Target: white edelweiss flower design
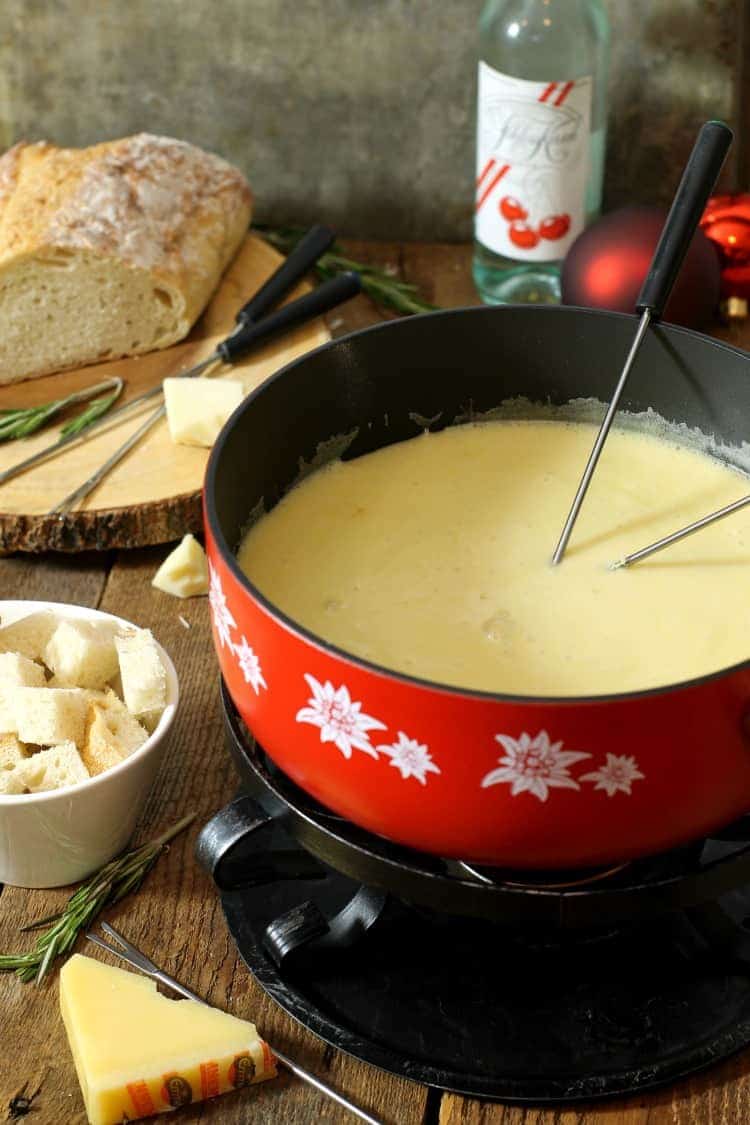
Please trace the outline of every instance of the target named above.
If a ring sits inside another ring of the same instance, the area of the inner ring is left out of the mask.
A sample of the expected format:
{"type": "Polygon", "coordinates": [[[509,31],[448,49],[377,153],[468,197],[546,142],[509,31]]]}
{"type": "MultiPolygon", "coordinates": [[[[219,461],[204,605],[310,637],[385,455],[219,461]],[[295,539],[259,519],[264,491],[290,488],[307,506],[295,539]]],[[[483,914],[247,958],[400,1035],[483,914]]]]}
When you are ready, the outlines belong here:
{"type": "Polygon", "coordinates": [[[307,706],[297,711],[296,722],[309,723],[319,728],[321,743],[333,742],[347,759],[351,758],[353,749],[358,749],[377,759],[377,752],[370,742],[369,730],[386,730],[385,724],[361,711],[361,703],[352,700],[345,684],[335,689],[329,680],[322,684],[309,674],[304,675],[312,693],[307,706]]]}
{"type": "Polygon", "coordinates": [[[261,687],[268,689],[263,675],[259,659],[243,634],[239,643],[234,646],[234,652],[246,682],[251,685],[257,696],[261,687]]]}
{"type": "Polygon", "coordinates": [[[525,791],[531,793],[544,803],[548,798],[550,788],[580,789],[578,782],[569,775],[569,767],[579,761],[592,756],[588,753],[562,750],[562,741],[551,743],[547,732],[542,730],[532,739],[525,731],[517,740],[507,735],[497,734],[495,738],[505,751],[505,756],[499,759],[500,768],[492,770],[482,779],[481,788],[503,783],[511,784],[511,796],[516,796],[525,791]]]}
{"type": "Polygon", "coordinates": [[[234,647],[230,634],[231,629],[236,627],[236,622],[226,602],[226,597],[222,588],[220,576],[209,561],[208,565],[210,578],[209,591],[209,601],[215,627],[222,647],[226,644],[231,652],[234,647]]]}
{"type": "Polygon", "coordinates": [[[595,790],[604,790],[609,798],[619,792],[632,796],[631,783],[646,777],[639,769],[635,757],[626,755],[618,756],[607,752],[606,759],[606,764],[595,770],[581,776],[580,781],[595,782],[595,790]]]}
{"type": "Polygon", "coordinates": [[[427,780],[426,774],[430,772],[437,774],[442,773],[430,755],[428,746],[408,737],[404,732],[398,731],[398,741],[389,745],[377,745],[377,751],[391,757],[390,765],[397,768],[400,772],[402,779],[415,778],[424,786],[427,780]]]}

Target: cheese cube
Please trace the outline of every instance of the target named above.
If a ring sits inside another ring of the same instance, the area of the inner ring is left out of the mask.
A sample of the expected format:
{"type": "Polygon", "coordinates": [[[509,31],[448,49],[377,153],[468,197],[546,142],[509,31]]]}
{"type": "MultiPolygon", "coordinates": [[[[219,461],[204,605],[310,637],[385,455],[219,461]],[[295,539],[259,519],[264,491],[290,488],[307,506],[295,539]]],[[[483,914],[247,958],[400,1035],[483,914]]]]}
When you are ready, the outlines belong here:
{"type": "Polygon", "coordinates": [[[174,443],[212,447],[221,429],[235,409],[244,399],[244,390],[242,382],[224,378],[207,378],[198,377],[190,379],[176,378],[166,378],[163,384],[168,424],[171,437],[174,443]]]}
{"type": "Polygon", "coordinates": [[[14,795],[24,792],[25,786],[17,772],[16,767],[28,757],[28,752],[25,746],[12,734],[0,734],[0,795],[14,795]]]}
{"type": "Polygon", "coordinates": [[[46,680],[44,668],[27,657],[15,652],[0,652],[0,689],[7,695],[12,687],[24,686],[37,687],[44,686],[46,680]]]}
{"type": "Polygon", "coordinates": [[[38,660],[42,658],[47,644],[57,625],[57,621],[52,611],[41,611],[29,615],[13,623],[0,628],[0,652],[17,652],[32,660],[38,660]]]}
{"type": "Polygon", "coordinates": [[[253,1024],[196,1001],[168,999],[157,992],[154,980],[75,953],[63,966],[59,974],[60,1006],[90,1125],[115,1125],[186,1105],[273,1077],[276,1073],[274,1058],[253,1024]]]}
{"type": "Polygon", "coordinates": [[[46,746],[55,746],[61,743],[72,742],[78,745],[82,744],[88,700],[87,693],[79,689],[21,687],[14,689],[12,704],[15,716],[16,730],[21,741],[46,746]]]}
{"type": "Polygon", "coordinates": [[[152,581],[154,587],[174,596],[182,598],[208,594],[208,567],[205,552],[192,534],[187,534],[180,543],[167,557],[157,571],[152,581]]]}
{"type": "Polygon", "coordinates": [[[16,767],[15,772],[18,778],[30,792],[39,792],[64,788],[78,784],[88,779],[89,774],[73,742],[64,742],[63,744],[39,751],[28,757],[16,767]]]}
{"type": "Polygon", "coordinates": [[[149,630],[140,629],[115,637],[115,643],[118,655],[124,702],[131,715],[138,717],[147,716],[149,726],[155,713],[160,715],[166,705],[166,674],[152,634],[149,630]]]}
{"type": "Polygon", "coordinates": [[[44,660],[54,675],[55,684],[61,686],[100,689],[118,672],[118,658],[114,643],[115,624],[105,621],[88,621],[71,619],[60,621],[46,646],[44,660]]]}

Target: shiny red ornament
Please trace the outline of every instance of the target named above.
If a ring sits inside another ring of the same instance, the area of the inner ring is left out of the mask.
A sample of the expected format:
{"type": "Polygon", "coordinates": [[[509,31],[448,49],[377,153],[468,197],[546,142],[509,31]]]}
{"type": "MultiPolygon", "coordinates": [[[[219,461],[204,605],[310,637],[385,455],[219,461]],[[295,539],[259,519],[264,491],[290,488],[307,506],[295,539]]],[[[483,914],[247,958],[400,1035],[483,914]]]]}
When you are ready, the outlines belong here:
{"type": "Polygon", "coordinates": [[[558,240],[566,235],[570,227],[571,220],[569,214],[565,213],[564,214],[552,215],[547,217],[541,221],[539,228],[539,233],[541,237],[550,240],[558,240]]]}
{"type": "Polygon", "coordinates": [[[518,248],[530,249],[536,246],[539,241],[539,234],[529,224],[524,221],[517,219],[510,224],[509,229],[509,238],[518,248]]]}
{"type": "MultiPolygon", "coordinates": [[[[666,218],[667,210],[655,207],[631,206],[610,213],[589,226],[572,245],[563,264],[561,283],[563,303],[633,313],[639,293],[666,218]]],[[[699,229],[692,241],[664,313],[664,320],[692,327],[703,327],[710,321],[718,305],[720,286],[719,258],[714,245],[699,229]]]]}
{"type": "Polygon", "coordinates": [[[735,297],[750,298],[750,193],[742,193],[734,195],[717,195],[710,199],[701,221],[701,229],[717,248],[721,264],[721,293],[724,298],[735,297]]]}
{"type": "Polygon", "coordinates": [[[519,219],[525,221],[528,217],[528,213],[518,200],[510,196],[505,196],[500,200],[499,209],[503,217],[509,222],[519,219]]]}

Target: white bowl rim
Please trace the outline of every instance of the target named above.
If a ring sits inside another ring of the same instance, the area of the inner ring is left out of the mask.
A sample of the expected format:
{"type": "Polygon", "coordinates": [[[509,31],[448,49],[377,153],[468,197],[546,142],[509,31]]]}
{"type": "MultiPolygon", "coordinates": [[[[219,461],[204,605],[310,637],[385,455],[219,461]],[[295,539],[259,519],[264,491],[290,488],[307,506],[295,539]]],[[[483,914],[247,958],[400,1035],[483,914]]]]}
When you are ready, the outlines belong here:
{"type": "MultiPolygon", "coordinates": [[[[165,668],[167,681],[167,703],[154,730],[139,748],[116,765],[95,776],[73,785],[37,793],[0,795],[0,809],[47,802],[64,799],[70,795],[93,790],[126,771],[131,765],[145,757],[163,740],[173,722],[179,700],[179,683],[175,667],[169,655],[160,643],[154,639],[165,668]]],[[[33,613],[51,611],[62,617],[88,619],[106,619],[131,628],[144,628],[121,617],[95,608],[69,603],[29,600],[1,599],[0,604],[0,622],[9,624],[33,613]]]]}

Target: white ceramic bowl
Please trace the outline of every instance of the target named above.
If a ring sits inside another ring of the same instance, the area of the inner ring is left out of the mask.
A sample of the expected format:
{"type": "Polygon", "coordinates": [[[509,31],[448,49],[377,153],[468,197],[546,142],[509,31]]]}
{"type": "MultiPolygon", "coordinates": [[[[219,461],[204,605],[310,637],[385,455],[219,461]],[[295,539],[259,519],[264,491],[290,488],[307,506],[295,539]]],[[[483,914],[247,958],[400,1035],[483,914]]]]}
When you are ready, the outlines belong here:
{"type": "MultiPolygon", "coordinates": [[[[132,834],[141,809],[156,776],[166,745],[166,738],[175,714],[179,693],[176,671],[167,653],[159,646],[167,678],[167,705],[153,733],[141,747],[116,766],[78,785],[42,793],[0,797],[0,883],[32,888],[61,886],[80,880],[98,869],[124,848],[132,834]]],[[[58,603],[27,601],[0,601],[0,619],[4,625],[36,611],[48,609],[63,617],[91,620],[108,620],[130,625],[118,617],[83,607],[58,603]]]]}

